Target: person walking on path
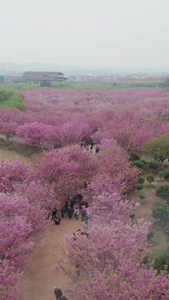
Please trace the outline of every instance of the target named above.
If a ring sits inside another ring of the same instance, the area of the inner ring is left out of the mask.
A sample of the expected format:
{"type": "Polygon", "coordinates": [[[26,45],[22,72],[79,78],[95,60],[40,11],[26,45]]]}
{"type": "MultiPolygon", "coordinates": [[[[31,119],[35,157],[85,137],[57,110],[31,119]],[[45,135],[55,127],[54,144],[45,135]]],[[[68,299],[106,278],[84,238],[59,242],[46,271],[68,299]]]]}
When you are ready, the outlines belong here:
{"type": "Polygon", "coordinates": [[[69,219],[72,219],[73,210],[72,210],[70,205],[68,205],[68,210],[67,211],[69,219]]]}
{"type": "Polygon", "coordinates": [[[56,297],[56,300],[61,300],[62,299],[61,296],[62,298],[62,293],[61,289],[60,289],[56,286],[54,290],[54,293],[56,297]]]}
{"type": "Polygon", "coordinates": [[[82,206],[81,215],[81,220],[82,222],[85,221],[86,209],[84,205],[82,206]]]}
{"type": "Polygon", "coordinates": [[[89,211],[90,210],[86,209],[85,214],[85,224],[88,225],[89,215],[89,211]]]}
{"type": "Polygon", "coordinates": [[[77,220],[78,220],[79,212],[79,210],[77,206],[76,205],[74,211],[74,215],[76,219],[77,220]]]}

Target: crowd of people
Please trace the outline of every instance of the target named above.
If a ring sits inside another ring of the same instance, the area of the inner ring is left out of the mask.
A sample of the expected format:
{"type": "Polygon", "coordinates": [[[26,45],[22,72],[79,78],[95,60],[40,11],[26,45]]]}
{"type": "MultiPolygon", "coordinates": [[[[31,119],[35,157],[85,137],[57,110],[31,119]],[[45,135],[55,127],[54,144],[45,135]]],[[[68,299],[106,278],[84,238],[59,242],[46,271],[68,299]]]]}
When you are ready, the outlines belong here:
{"type": "Polygon", "coordinates": [[[86,223],[84,224],[88,224],[89,217],[88,202],[87,202],[83,200],[83,196],[80,194],[78,194],[73,197],[69,197],[65,200],[64,205],[61,205],[61,211],[60,209],[61,214],[61,218],[57,216],[58,211],[55,207],[52,211],[52,216],[51,220],[54,220],[55,224],[58,225],[60,224],[61,220],[61,219],[65,218],[65,214],[67,214],[69,219],[72,219],[73,217],[77,220],[79,220],[80,215],[81,217],[81,221],[84,222],[86,223]]]}
{"type": "Polygon", "coordinates": [[[93,140],[92,142],[91,140],[90,143],[85,142],[87,141],[82,141],[80,145],[82,149],[83,148],[86,149],[86,150],[91,152],[91,153],[95,154],[99,153],[100,150],[98,146],[94,144],[93,140]],[[93,146],[95,145],[95,147],[93,146]]]}

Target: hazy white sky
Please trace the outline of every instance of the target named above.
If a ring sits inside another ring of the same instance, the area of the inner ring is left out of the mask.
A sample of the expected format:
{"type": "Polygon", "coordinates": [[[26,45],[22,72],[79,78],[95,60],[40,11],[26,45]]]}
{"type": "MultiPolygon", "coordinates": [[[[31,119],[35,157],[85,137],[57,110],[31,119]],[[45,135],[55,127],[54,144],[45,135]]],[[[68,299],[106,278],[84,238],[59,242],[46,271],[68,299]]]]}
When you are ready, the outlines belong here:
{"type": "Polygon", "coordinates": [[[164,69],[169,68],[169,0],[0,0],[0,62],[27,63],[33,62],[48,63],[54,63],[66,66],[109,67],[118,66],[147,67],[164,69]]]}

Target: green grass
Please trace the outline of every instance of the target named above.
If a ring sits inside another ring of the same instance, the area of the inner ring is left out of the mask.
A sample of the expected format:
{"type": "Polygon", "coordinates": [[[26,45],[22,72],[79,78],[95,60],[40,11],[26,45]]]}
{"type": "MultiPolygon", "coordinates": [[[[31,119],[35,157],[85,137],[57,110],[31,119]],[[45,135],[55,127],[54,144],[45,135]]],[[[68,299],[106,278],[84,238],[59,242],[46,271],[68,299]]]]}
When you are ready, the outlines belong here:
{"type": "Polygon", "coordinates": [[[155,231],[153,229],[154,233],[154,237],[152,239],[151,237],[150,243],[152,247],[157,247],[165,243],[168,238],[167,237],[164,231],[159,227],[159,229],[156,228],[155,231]]]}
{"type": "MultiPolygon", "coordinates": [[[[96,82],[90,81],[78,82],[74,82],[66,81],[62,83],[58,83],[50,86],[50,88],[59,89],[68,89],[72,90],[87,89],[93,89],[108,90],[125,88],[146,87],[154,88],[158,87],[160,88],[169,87],[169,84],[166,82],[117,82],[113,81],[107,82],[96,82]]],[[[8,88],[15,89],[34,89],[40,87],[40,85],[36,84],[19,83],[3,84],[3,82],[0,86],[3,89],[10,89],[8,88]]]]}
{"type": "Polygon", "coordinates": [[[151,228],[154,232],[154,237],[150,239],[149,244],[150,244],[150,248],[148,250],[148,256],[152,259],[154,259],[162,255],[165,251],[169,249],[169,240],[168,236],[167,236],[162,228],[157,228],[157,226],[152,226],[151,228]]]}
{"type": "Polygon", "coordinates": [[[60,83],[52,85],[51,84],[51,88],[58,89],[69,89],[73,90],[82,89],[108,89],[106,90],[115,89],[126,88],[145,87],[150,87],[152,88],[159,87],[161,88],[168,87],[167,83],[163,82],[140,82],[142,83],[134,82],[116,82],[116,85],[114,85],[114,82],[92,82],[88,81],[86,82],[81,83],[69,82],[60,83]]]}
{"type": "Polygon", "coordinates": [[[0,84],[0,89],[6,90],[7,89],[34,89],[39,87],[39,86],[38,84],[34,84],[20,83],[11,83],[9,84],[0,84]]]}
{"type": "Polygon", "coordinates": [[[3,109],[12,108],[16,108],[20,110],[22,110],[24,109],[24,105],[22,104],[23,100],[23,96],[19,94],[17,94],[12,91],[7,91],[0,89],[0,108],[5,108],[3,109]]]}

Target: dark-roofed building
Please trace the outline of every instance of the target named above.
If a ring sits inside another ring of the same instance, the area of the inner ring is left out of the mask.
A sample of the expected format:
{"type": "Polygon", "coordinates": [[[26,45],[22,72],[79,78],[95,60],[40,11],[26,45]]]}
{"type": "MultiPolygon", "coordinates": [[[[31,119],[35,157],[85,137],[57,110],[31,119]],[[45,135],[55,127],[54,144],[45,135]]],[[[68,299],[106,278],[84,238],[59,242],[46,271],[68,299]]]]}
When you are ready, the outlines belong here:
{"type": "Polygon", "coordinates": [[[13,81],[16,83],[21,83],[19,82],[28,83],[39,84],[43,84],[44,82],[50,84],[48,85],[53,84],[59,82],[61,82],[67,80],[67,79],[63,73],[61,72],[40,72],[34,71],[36,72],[30,71],[26,71],[28,72],[22,73],[24,74],[20,77],[14,79],[13,81]]]}

